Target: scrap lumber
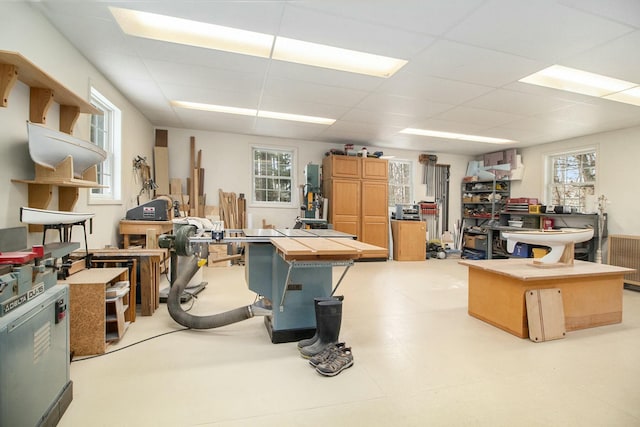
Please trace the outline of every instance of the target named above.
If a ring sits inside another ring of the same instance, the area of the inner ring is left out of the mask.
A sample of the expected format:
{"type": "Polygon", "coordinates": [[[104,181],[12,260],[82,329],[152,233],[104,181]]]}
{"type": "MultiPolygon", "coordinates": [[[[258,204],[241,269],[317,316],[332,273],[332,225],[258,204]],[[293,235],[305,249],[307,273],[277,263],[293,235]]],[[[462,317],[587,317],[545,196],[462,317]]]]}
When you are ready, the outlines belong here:
{"type": "Polygon", "coordinates": [[[157,187],[155,190],[155,195],[169,195],[170,188],[169,187],[169,166],[168,131],[161,129],[156,129],[155,134],[154,159],[154,181],[157,187]]]}
{"type": "Polygon", "coordinates": [[[246,200],[244,196],[244,193],[240,193],[237,203],[238,208],[237,211],[237,216],[238,228],[242,229],[246,228],[246,200]]]}
{"type": "MultiPolygon", "coordinates": [[[[197,185],[195,182],[194,172],[195,162],[195,137],[191,135],[190,140],[190,153],[189,166],[190,176],[188,180],[190,206],[190,210],[189,215],[194,217],[195,212],[194,204],[197,200],[194,193],[197,193],[197,185]]],[[[196,202],[195,206],[197,206],[196,202]]]]}

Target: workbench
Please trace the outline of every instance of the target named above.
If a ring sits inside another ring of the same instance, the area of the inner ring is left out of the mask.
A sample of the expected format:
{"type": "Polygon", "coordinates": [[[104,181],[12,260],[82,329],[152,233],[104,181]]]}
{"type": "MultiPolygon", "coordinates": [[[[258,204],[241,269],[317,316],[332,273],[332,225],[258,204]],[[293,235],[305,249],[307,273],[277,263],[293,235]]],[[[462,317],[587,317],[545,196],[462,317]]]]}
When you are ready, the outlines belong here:
{"type": "MultiPolygon", "coordinates": [[[[139,274],[137,278],[140,286],[140,294],[141,316],[150,316],[154,314],[155,310],[159,308],[159,292],[162,268],[162,264],[168,262],[169,254],[167,249],[125,249],[109,248],[107,249],[89,249],[88,252],[94,260],[120,260],[125,261],[129,259],[136,259],[139,270],[139,274]]],[[[136,283],[132,283],[132,287],[135,287],[136,283]]]]}
{"type": "Polygon", "coordinates": [[[497,260],[463,260],[458,263],[469,267],[468,278],[468,314],[522,338],[527,338],[529,334],[527,314],[525,302],[525,291],[534,289],[559,288],[562,292],[566,331],[572,331],[587,328],[618,323],[622,322],[622,306],[623,278],[631,269],[576,260],[572,266],[546,267],[533,266],[532,259],[519,259],[514,258],[497,260]]]}
{"type": "MultiPolygon", "coordinates": [[[[132,220],[120,220],[119,229],[120,234],[123,235],[123,248],[128,249],[130,245],[130,235],[141,235],[146,237],[148,233],[152,233],[157,241],[157,237],[162,234],[171,233],[173,229],[173,221],[154,221],[132,220]]],[[[146,242],[146,246],[150,248],[156,248],[156,245],[149,245],[149,242],[146,242]]]]}

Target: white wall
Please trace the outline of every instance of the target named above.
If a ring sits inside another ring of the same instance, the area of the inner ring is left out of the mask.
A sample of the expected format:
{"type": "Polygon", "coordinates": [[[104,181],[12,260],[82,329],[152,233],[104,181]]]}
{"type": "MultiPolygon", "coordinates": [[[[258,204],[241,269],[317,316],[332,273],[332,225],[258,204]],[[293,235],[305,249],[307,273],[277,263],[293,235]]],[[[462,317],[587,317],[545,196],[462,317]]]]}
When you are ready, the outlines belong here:
{"type": "MultiPolygon", "coordinates": [[[[131,164],[134,157],[139,154],[151,160],[154,137],[153,129],[149,122],[36,10],[27,3],[19,2],[3,2],[0,14],[0,50],[17,51],[76,94],[88,101],[91,84],[122,110],[123,122],[122,135],[124,144],[122,173],[123,199],[121,203],[113,205],[87,205],[87,189],[81,189],[75,212],[95,212],[93,232],[88,238],[90,247],[101,247],[107,244],[116,245],[118,236],[118,221],[124,216],[126,209],[132,206],[139,189],[134,183],[131,164]]],[[[19,207],[27,205],[27,184],[13,183],[10,179],[34,179],[34,167],[28,153],[26,121],[29,117],[29,88],[19,81],[10,94],[7,108],[0,109],[0,182],[4,189],[4,201],[0,209],[0,228],[22,226],[19,220],[19,207]]],[[[90,116],[82,113],[73,131],[74,136],[89,140],[90,116]]],[[[59,106],[54,104],[47,115],[47,126],[58,129],[59,106]]],[[[29,244],[41,243],[42,233],[29,233],[29,244]]],[[[76,226],[73,235],[73,241],[82,241],[82,231],[76,226]]],[[[57,209],[57,191],[56,187],[49,209],[57,209]]]]}
{"type": "Polygon", "coordinates": [[[637,184],[640,173],[640,127],[626,129],[582,137],[559,142],[521,149],[523,162],[526,167],[522,182],[513,182],[512,191],[512,197],[535,197],[542,198],[544,193],[544,160],[546,155],[564,150],[568,150],[594,146],[598,146],[597,163],[597,182],[596,195],[605,195],[610,202],[607,209],[609,221],[608,226],[608,234],[625,234],[640,235],[640,201],[638,197],[637,184]]]}
{"type": "MultiPolygon", "coordinates": [[[[226,192],[244,193],[249,202],[251,189],[251,147],[255,145],[271,147],[294,147],[297,152],[297,169],[296,174],[297,186],[304,182],[304,165],[309,163],[320,164],[326,152],[332,148],[343,149],[341,145],[309,141],[303,141],[214,132],[168,128],[168,134],[170,158],[169,173],[171,178],[182,178],[184,183],[189,175],[190,137],[194,135],[196,142],[196,150],[202,150],[202,163],[205,170],[205,180],[204,191],[208,205],[219,205],[218,191],[221,189],[226,192]]],[[[296,208],[255,208],[248,203],[247,213],[252,217],[254,227],[259,227],[263,220],[279,228],[292,227],[299,212],[301,190],[296,192],[296,208]]],[[[451,165],[451,223],[460,218],[460,182],[466,170],[467,164],[471,157],[455,155],[438,154],[439,163],[451,165]]],[[[416,183],[420,182],[422,173],[421,165],[417,162],[420,152],[403,150],[391,150],[367,146],[369,152],[383,151],[385,155],[392,155],[399,159],[413,161],[414,177],[416,183]]],[[[423,200],[425,193],[425,185],[416,184],[414,188],[414,201],[423,200]]]]}

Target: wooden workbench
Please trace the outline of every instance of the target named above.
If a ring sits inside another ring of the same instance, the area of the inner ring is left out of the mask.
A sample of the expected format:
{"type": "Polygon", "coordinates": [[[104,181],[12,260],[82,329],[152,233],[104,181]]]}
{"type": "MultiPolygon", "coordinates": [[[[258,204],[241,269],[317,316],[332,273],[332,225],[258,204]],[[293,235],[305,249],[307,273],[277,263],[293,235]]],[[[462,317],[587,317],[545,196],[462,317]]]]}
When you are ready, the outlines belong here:
{"type": "MultiPolygon", "coordinates": [[[[159,306],[159,288],[161,276],[161,267],[162,263],[168,262],[169,253],[167,249],[126,249],[111,248],[107,249],[89,249],[88,251],[94,259],[108,259],[112,260],[116,259],[125,260],[135,258],[139,267],[139,274],[138,279],[140,286],[141,315],[146,316],[151,316],[159,306]]],[[[81,254],[77,251],[73,253],[81,254]]]]}
{"type": "Polygon", "coordinates": [[[131,220],[121,220],[119,224],[119,231],[122,236],[123,234],[123,248],[128,249],[130,245],[130,235],[138,235],[147,236],[148,233],[153,233],[157,239],[159,235],[172,232],[173,228],[173,221],[153,221],[131,220]]]}
{"type": "Polygon", "coordinates": [[[542,268],[534,266],[531,259],[463,260],[458,263],[469,267],[468,290],[468,314],[524,339],[529,336],[528,323],[525,301],[525,291],[534,289],[557,288],[562,290],[566,330],[571,331],[586,328],[622,322],[622,296],[624,275],[632,270],[625,268],[576,260],[572,266],[550,267],[542,268]]]}

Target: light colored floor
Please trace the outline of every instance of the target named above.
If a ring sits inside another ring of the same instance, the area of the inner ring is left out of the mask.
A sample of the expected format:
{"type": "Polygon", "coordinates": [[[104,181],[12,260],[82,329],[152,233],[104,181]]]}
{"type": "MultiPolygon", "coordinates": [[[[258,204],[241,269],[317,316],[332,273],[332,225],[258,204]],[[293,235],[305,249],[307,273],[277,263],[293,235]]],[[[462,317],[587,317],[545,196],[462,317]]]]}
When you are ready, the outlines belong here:
{"type": "MultiPolygon", "coordinates": [[[[565,339],[540,343],[518,338],[467,315],[467,271],[451,259],[410,262],[355,263],[339,289],[345,298],[341,339],[353,348],[355,366],[332,378],[319,376],[298,353],[295,343],[271,344],[261,318],[257,317],[218,329],[203,331],[185,331],[163,336],[103,357],[71,363],[71,377],[74,383],[74,398],[59,427],[112,426],[546,426],[640,426],[640,293],[624,290],[623,323],[568,333],[565,339]]],[[[242,266],[204,269],[204,278],[210,283],[194,305],[193,313],[213,314],[253,303],[254,294],[246,288],[242,266]]],[[[138,317],[119,344],[111,347],[112,351],[151,336],[180,328],[169,316],[164,305],[151,317],[138,317]]]]}

